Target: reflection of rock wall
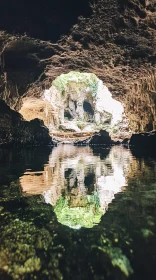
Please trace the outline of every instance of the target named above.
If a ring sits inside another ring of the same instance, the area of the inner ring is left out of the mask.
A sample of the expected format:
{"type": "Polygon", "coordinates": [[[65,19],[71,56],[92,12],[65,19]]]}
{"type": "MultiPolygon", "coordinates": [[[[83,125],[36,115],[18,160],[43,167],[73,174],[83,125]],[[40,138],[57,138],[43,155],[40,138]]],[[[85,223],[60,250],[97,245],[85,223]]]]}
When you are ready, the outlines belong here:
{"type": "Polygon", "coordinates": [[[104,163],[105,167],[105,171],[103,175],[98,177],[97,182],[97,189],[99,194],[100,204],[104,212],[106,211],[109,203],[115,198],[115,194],[123,190],[126,185],[127,185],[127,181],[126,179],[130,164],[132,160],[132,156],[129,150],[127,150],[121,147],[116,147],[116,146],[111,149],[111,150],[109,154],[104,163]]]}
{"type": "Polygon", "coordinates": [[[23,176],[20,177],[20,181],[22,188],[23,194],[27,196],[28,195],[32,195],[30,194],[36,195],[40,194],[43,192],[43,188],[44,190],[48,190],[50,186],[50,181],[49,183],[50,175],[50,170],[48,170],[48,166],[45,166],[44,169],[44,171],[38,171],[34,172],[30,171],[26,171],[23,176]],[[48,173],[48,177],[47,175],[48,173]]]}

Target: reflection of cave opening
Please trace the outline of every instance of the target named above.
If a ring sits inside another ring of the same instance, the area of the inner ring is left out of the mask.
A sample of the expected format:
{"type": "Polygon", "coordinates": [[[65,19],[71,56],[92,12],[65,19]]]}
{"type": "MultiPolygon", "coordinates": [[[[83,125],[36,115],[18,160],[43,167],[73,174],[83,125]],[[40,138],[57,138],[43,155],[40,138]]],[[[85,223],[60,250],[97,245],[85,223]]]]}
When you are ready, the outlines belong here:
{"type": "Polygon", "coordinates": [[[83,104],[83,108],[85,113],[85,117],[86,121],[92,122],[93,121],[94,111],[91,105],[88,101],[85,100],[83,104]]]}

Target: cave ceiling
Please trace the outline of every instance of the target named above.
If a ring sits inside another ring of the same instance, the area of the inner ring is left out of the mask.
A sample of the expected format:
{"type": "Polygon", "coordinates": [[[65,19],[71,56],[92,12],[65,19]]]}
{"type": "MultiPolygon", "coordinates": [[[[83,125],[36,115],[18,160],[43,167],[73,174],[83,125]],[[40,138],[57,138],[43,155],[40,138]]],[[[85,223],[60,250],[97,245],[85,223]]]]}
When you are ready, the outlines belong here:
{"type": "Polygon", "coordinates": [[[77,18],[80,16],[89,17],[92,12],[90,5],[91,0],[65,0],[52,0],[54,1],[47,0],[43,1],[35,0],[22,0],[24,1],[17,0],[15,1],[11,0],[1,1],[1,8],[0,29],[5,30],[9,33],[14,34],[26,34],[31,37],[36,38],[43,40],[50,40],[54,42],[60,39],[61,35],[67,34],[75,23],[77,23],[77,18]]]}
{"type": "Polygon", "coordinates": [[[115,99],[123,103],[125,107],[125,111],[130,123],[130,126],[133,131],[148,131],[156,128],[156,82],[155,78],[156,50],[156,5],[154,0],[149,1],[143,0],[99,0],[90,2],[86,1],[34,1],[25,1],[24,10],[20,1],[1,1],[2,15],[0,21],[0,51],[1,55],[0,70],[0,98],[4,100],[12,109],[20,110],[22,103],[22,99],[27,97],[38,98],[42,96],[44,90],[50,88],[53,80],[63,73],[65,74],[74,71],[94,73],[108,88],[115,99]]]}

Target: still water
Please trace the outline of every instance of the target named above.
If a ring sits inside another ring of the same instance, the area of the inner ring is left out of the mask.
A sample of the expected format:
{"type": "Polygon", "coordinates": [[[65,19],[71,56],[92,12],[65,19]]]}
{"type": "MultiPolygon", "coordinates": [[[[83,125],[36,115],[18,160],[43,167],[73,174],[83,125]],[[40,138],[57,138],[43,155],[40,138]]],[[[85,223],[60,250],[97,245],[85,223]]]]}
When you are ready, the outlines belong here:
{"type": "Polygon", "coordinates": [[[54,148],[16,149],[12,150],[0,149],[0,279],[63,279],[84,280],[93,279],[97,280],[152,279],[156,279],[156,157],[129,150],[119,146],[114,146],[110,148],[98,147],[76,147],[68,145],[61,145],[54,148]]]}

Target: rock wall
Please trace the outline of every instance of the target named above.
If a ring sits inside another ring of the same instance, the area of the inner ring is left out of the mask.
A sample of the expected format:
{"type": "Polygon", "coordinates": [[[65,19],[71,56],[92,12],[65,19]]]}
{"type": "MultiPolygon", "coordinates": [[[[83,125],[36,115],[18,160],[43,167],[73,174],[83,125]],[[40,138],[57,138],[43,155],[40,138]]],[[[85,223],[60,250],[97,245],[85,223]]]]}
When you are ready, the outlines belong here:
{"type": "Polygon", "coordinates": [[[92,15],[88,18],[79,17],[77,23],[73,27],[69,35],[64,37],[56,43],[46,42],[20,35],[9,35],[3,32],[0,33],[0,50],[1,54],[0,75],[0,98],[4,99],[12,108],[19,110],[23,97],[40,97],[45,89],[50,88],[52,81],[58,76],[63,73],[67,73],[72,70],[87,72],[91,72],[97,75],[110,90],[115,98],[123,103],[125,107],[126,114],[129,120],[130,127],[133,132],[148,131],[155,129],[156,121],[156,100],[155,96],[156,88],[155,78],[156,50],[156,20],[155,1],[137,0],[99,0],[92,4],[92,15]]]}
{"type": "Polygon", "coordinates": [[[0,100],[0,146],[39,146],[52,145],[53,143],[48,130],[44,125],[42,120],[36,119],[35,119],[29,122],[28,121],[24,121],[21,115],[13,110],[10,109],[9,106],[5,104],[5,102],[0,100]]]}

